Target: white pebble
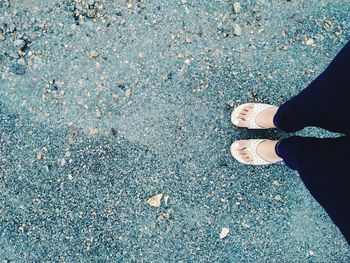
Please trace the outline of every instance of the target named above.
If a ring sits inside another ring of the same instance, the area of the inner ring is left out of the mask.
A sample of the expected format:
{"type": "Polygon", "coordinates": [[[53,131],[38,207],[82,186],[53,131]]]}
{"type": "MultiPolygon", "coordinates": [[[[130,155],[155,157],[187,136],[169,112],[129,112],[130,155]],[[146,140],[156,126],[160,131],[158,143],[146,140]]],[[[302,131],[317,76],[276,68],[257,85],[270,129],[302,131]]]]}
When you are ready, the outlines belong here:
{"type": "Polygon", "coordinates": [[[235,23],[233,27],[234,33],[236,36],[240,36],[241,34],[241,29],[240,25],[236,24],[235,23]]]}
{"type": "Polygon", "coordinates": [[[239,2],[235,2],[233,6],[233,9],[236,14],[240,13],[241,9],[241,6],[239,2]]]}

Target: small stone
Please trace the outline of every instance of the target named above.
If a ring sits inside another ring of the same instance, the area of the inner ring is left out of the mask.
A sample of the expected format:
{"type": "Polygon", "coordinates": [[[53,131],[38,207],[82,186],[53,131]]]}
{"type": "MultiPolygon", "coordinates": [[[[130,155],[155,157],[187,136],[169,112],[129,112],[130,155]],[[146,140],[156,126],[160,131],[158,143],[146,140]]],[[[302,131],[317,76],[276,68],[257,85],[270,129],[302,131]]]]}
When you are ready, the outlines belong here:
{"type": "Polygon", "coordinates": [[[127,6],[128,9],[131,9],[132,8],[132,4],[130,2],[127,6]]]}
{"type": "Polygon", "coordinates": [[[178,53],[177,56],[177,58],[182,59],[186,56],[182,53],[178,53]]]}
{"type": "Polygon", "coordinates": [[[161,198],[162,200],[163,194],[161,193],[158,194],[152,197],[147,200],[147,204],[153,207],[160,207],[161,203],[161,198]]]}
{"type": "Polygon", "coordinates": [[[66,164],[66,160],[63,158],[59,160],[60,165],[63,166],[66,164]]]}
{"type": "Polygon", "coordinates": [[[15,74],[18,75],[22,75],[26,73],[26,68],[28,68],[24,65],[18,64],[12,64],[10,67],[10,71],[15,74]]]}
{"type": "Polygon", "coordinates": [[[36,158],[39,160],[43,160],[45,158],[43,153],[41,152],[37,152],[36,154],[36,158]]]}
{"type": "Polygon", "coordinates": [[[283,200],[282,199],[281,195],[277,194],[274,198],[275,200],[279,202],[283,200]]]}
{"type": "Polygon", "coordinates": [[[272,183],[272,185],[277,186],[279,186],[280,185],[278,181],[279,180],[274,180],[272,183]]]}
{"type": "Polygon", "coordinates": [[[234,35],[239,36],[241,36],[241,29],[240,25],[236,24],[235,23],[233,27],[234,33],[234,35]]]}
{"type": "Polygon", "coordinates": [[[169,196],[165,196],[164,198],[164,202],[166,206],[168,203],[169,196]]]}
{"type": "Polygon", "coordinates": [[[306,45],[310,46],[314,45],[314,41],[311,37],[310,39],[307,39],[305,43],[306,45]]]}
{"type": "Polygon", "coordinates": [[[242,226],[245,230],[246,229],[250,228],[250,225],[244,222],[243,221],[242,226]]]}
{"type": "Polygon", "coordinates": [[[188,2],[188,0],[181,0],[182,5],[183,4],[187,4],[188,2]]]}
{"type": "Polygon", "coordinates": [[[224,239],[229,233],[230,232],[229,228],[225,227],[223,227],[220,233],[220,239],[224,239]]]}
{"type": "Polygon", "coordinates": [[[125,92],[125,95],[128,99],[131,95],[131,90],[129,87],[125,92]]]}
{"type": "Polygon", "coordinates": [[[17,60],[17,64],[22,65],[26,65],[26,62],[24,58],[21,58],[17,60]]]}
{"type": "Polygon", "coordinates": [[[192,39],[190,37],[186,37],[185,40],[185,42],[191,44],[192,43],[192,39]]]}
{"type": "Polygon", "coordinates": [[[191,64],[191,60],[190,59],[186,59],[184,60],[185,64],[190,65],[191,64]]]}
{"type": "Polygon", "coordinates": [[[91,51],[90,51],[89,55],[93,58],[98,56],[98,52],[94,50],[93,50],[91,51]]]}
{"type": "Polygon", "coordinates": [[[25,48],[24,47],[26,43],[24,40],[20,39],[14,41],[14,46],[19,49],[25,48]]]}
{"type": "Polygon", "coordinates": [[[95,135],[99,133],[99,129],[94,127],[90,127],[89,130],[90,135],[95,135]]]}
{"type": "Polygon", "coordinates": [[[233,5],[233,9],[235,13],[236,14],[240,13],[241,9],[241,6],[239,2],[235,2],[233,5]]]}
{"type": "Polygon", "coordinates": [[[326,28],[330,28],[332,26],[332,22],[328,20],[325,20],[324,25],[326,28]]]}
{"type": "Polygon", "coordinates": [[[19,230],[22,232],[24,232],[25,226],[25,224],[20,224],[19,226],[19,230]]]}

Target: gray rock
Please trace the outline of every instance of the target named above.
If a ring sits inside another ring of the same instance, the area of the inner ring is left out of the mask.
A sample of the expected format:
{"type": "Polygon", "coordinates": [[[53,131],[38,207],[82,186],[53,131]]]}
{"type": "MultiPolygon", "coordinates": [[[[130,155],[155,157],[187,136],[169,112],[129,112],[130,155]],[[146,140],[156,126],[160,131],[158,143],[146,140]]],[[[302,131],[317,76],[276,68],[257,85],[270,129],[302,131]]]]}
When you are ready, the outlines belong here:
{"type": "Polygon", "coordinates": [[[236,14],[240,13],[241,9],[241,6],[239,2],[235,2],[233,6],[233,9],[236,14]]]}
{"type": "Polygon", "coordinates": [[[18,58],[17,64],[22,65],[26,65],[26,62],[24,58],[20,58],[19,60],[18,58]]]}
{"type": "Polygon", "coordinates": [[[25,41],[21,39],[18,39],[14,41],[14,46],[19,49],[21,49],[25,46],[26,42],[25,41]]]}
{"type": "Polygon", "coordinates": [[[26,73],[26,71],[27,67],[24,65],[19,64],[15,63],[17,64],[12,64],[10,67],[10,71],[15,74],[18,75],[22,75],[26,73]]]}
{"type": "Polygon", "coordinates": [[[7,51],[9,57],[16,59],[20,58],[19,57],[18,53],[16,53],[18,52],[12,49],[11,49],[7,51]]]}
{"type": "Polygon", "coordinates": [[[236,24],[235,23],[233,27],[234,33],[234,35],[239,36],[241,36],[241,29],[240,25],[236,24]]]}

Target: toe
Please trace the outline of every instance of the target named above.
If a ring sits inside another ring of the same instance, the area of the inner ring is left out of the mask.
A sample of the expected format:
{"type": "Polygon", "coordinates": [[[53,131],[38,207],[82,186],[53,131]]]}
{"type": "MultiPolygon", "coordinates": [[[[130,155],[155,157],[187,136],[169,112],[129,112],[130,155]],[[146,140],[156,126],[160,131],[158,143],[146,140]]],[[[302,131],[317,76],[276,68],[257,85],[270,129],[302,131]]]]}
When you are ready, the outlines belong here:
{"type": "Polygon", "coordinates": [[[240,118],[236,118],[238,119],[235,119],[234,123],[236,126],[243,127],[247,127],[247,123],[245,119],[240,118]]]}
{"type": "Polygon", "coordinates": [[[243,112],[249,112],[251,108],[249,106],[245,106],[243,109],[243,112]]]}
{"type": "Polygon", "coordinates": [[[251,103],[247,105],[242,109],[247,112],[251,110],[252,109],[254,105],[251,103]]]}
{"type": "Polygon", "coordinates": [[[243,151],[247,152],[246,148],[248,147],[250,143],[249,140],[238,140],[240,141],[235,141],[234,146],[234,147],[237,151],[238,153],[238,150],[245,150],[243,151]]]}
{"type": "Polygon", "coordinates": [[[234,145],[235,149],[240,150],[240,149],[244,149],[245,148],[244,145],[245,145],[243,140],[237,140],[239,141],[235,141],[234,145]]]}
{"type": "Polygon", "coordinates": [[[247,155],[247,151],[244,149],[238,149],[237,152],[242,156],[243,156],[247,155]]]}
{"type": "Polygon", "coordinates": [[[239,143],[240,149],[244,149],[249,147],[250,143],[250,141],[248,140],[242,140],[238,141],[239,143]]]}
{"type": "Polygon", "coordinates": [[[250,154],[245,154],[247,155],[242,156],[243,160],[247,163],[252,163],[253,162],[252,158],[250,154]]]}

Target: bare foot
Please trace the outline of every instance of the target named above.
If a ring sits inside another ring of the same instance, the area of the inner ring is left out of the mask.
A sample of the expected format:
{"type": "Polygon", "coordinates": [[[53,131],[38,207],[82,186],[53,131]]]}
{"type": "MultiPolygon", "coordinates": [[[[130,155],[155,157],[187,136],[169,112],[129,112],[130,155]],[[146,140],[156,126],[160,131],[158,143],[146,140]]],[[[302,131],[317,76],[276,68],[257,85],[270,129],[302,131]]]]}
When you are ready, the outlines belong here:
{"type": "MultiPolygon", "coordinates": [[[[278,109],[278,107],[272,107],[266,109],[261,112],[256,116],[255,121],[257,125],[263,128],[276,128],[276,127],[273,122],[273,118],[275,115],[278,109]]],[[[247,120],[252,112],[254,105],[253,103],[250,103],[241,110],[241,111],[234,121],[234,124],[239,127],[248,127],[249,125],[247,120]]]]}
{"type": "MultiPolygon", "coordinates": [[[[278,140],[265,140],[258,144],[258,145],[256,150],[258,155],[263,159],[268,162],[271,163],[275,163],[283,160],[276,154],[275,149],[275,145],[277,144],[278,140]]],[[[234,145],[234,148],[236,152],[245,162],[249,163],[253,163],[253,155],[247,149],[250,145],[250,141],[248,140],[239,140],[241,141],[236,141],[234,145]]]]}

